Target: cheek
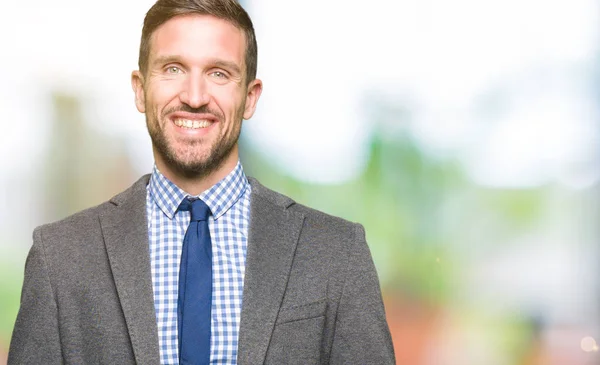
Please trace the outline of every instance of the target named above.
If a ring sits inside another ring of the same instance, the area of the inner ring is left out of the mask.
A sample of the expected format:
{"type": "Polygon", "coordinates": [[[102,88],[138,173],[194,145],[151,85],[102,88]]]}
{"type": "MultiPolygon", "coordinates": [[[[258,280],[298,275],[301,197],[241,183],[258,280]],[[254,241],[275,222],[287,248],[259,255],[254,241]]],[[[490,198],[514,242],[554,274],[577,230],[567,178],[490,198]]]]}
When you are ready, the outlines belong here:
{"type": "Polygon", "coordinates": [[[243,95],[240,94],[239,90],[230,88],[221,88],[213,92],[213,97],[218,106],[225,115],[230,119],[237,118],[244,109],[244,102],[243,95]]]}
{"type": "Polygon", "coordinates": [[[155,110],[160,110],[169,104],[176,100],[180,92],[180,84],[182,83],[175,80],[164,80],[166,81],[157,82],[150,86],[150,93],[146,93],[146,105],[151,106],[155,110]]]}

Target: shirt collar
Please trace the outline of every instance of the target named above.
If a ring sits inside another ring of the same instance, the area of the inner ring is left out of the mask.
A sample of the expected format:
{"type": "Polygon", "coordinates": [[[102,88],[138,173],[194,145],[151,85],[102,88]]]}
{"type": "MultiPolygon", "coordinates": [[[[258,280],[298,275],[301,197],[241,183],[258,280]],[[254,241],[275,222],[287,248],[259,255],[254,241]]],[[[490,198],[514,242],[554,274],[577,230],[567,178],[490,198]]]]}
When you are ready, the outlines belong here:
{"type": "MultiPolygon", "coordinates": [[[[235,204],[243,194],[249,184],[239,159],[236,166],[227,176],[211,187],[196,197],[202,199],[210,209],[215,220],[219,218],[235,204]]],[[[192,197],[177,186],[163,175],[154,164],[148,187],[149,192],[157,205],[169,219],[173,219],[181,202],[187,197],[192,197]]]]}

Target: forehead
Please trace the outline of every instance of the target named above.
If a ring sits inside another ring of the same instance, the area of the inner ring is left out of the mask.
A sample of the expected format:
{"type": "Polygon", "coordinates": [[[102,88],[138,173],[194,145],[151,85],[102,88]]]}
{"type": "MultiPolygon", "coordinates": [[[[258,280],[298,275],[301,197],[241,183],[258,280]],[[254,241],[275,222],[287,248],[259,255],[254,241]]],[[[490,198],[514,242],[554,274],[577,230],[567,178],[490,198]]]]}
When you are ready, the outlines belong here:
{"type": "Polygon", "coordinates": [[[245,35],[243,31],[228,21],[209,15],[192,14],[190,15],[182,15],[174,17],[159,26],[153,33],[150,39],[150,63],[155,58],[161,56],[177,56],[197,61],[209,58],[222,58],[243,65],[246,46],[245,35]]]}

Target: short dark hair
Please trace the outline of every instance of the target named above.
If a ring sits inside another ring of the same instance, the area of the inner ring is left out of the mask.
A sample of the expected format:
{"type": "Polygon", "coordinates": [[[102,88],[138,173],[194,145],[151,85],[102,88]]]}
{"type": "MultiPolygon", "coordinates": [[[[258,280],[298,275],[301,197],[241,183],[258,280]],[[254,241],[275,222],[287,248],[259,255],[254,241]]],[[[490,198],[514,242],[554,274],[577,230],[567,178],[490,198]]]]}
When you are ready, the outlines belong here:
{"type": "Polygon", "coordinates": [[[246,43],[246,53],[245,57],[246,69],[247,84],[256,78],[257,64],[257,44],[252,22],[248,14],[236,0],[158,0],[149,10],[145,17],[142,32],[138,61],[138,65],[141,72],[145,74],[147,70],[151,39],[152,34],[158,27],[174,17],[182,15],[198,14],[203,15],[210,15],[228,21],[245,33],[246,43]]]}

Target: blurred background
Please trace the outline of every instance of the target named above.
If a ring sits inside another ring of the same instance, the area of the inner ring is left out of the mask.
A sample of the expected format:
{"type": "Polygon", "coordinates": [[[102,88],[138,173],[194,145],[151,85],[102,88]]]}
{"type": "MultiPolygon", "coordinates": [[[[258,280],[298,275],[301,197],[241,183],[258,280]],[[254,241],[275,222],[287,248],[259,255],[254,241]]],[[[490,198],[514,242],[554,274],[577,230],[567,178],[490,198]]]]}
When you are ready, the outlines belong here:
{"type": "MultiPolygon", "coordinates": [[[[242,2],[254,20],[259,46],[259,76],[266,85],[254,119],[245,122],[241,143],[245,172],[301,203],[363,224],[379,274],[399,365],[560,365],[599,364],[600,318],[599,242],[600,194],[600,5],[597,0],[372,0],[368,2],[332,0],[277,1],[273,0],[246,0],[242,2]]],[[[4,363],[19,303],[24,264],[34,227],[106,200],[152,169],[153,159],[143,116],[135,110],[129,74],[135,68],[144,14],[154,1],[74,0],[3,2],[0,18],[0,114],[3,119],[0,148],[0,363],[4,363]]]]}

